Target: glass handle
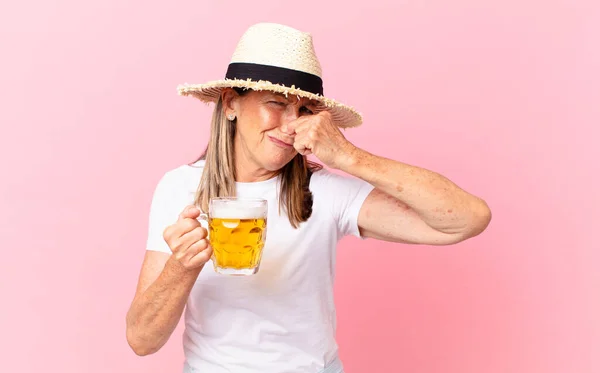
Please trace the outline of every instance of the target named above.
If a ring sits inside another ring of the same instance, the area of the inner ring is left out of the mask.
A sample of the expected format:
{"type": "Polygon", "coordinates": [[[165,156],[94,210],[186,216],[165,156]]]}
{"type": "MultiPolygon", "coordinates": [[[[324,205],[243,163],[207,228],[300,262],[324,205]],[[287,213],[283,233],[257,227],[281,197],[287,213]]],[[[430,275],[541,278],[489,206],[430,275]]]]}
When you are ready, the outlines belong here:
{"type": "MultiPolygon", "coordinates": [[[[209,232],[209,218],[208,214],[202,212],[200,209],[201,213],[197,219],[200,223],[203,228],[204,228],[209,232]]],[[[209,234],[208,232],[207,234],[207,239],[209,235],[209,234]]]]}

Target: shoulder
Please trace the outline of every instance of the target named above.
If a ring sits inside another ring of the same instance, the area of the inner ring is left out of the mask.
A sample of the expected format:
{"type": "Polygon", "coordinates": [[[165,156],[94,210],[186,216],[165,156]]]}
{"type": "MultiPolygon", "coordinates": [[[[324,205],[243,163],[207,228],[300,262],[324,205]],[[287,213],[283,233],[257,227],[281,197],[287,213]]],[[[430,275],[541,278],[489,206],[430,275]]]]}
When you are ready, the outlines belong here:
{"type": "Polygon", "coordinates": [[[156,189],[163,193],[195,193],[200,181],[204,167],[204,161],[203,160],[190,164],[185,164],[165,171],[158,182],[156,189]]]}
{"type": "Polygon", "coordinates": [[[374,188],[372,185],[365,181],[352,175],[339,173],[324,168],[314,172],[311,178],[311,184],[310,188],[313,195],[314,207],[317,211],[328,210],[332,215],[336,222],[340,236],[351,235],[360,236],[358,225],[358,216],[363,203],[374,188]]]}
{"type": "Polygon", "coordinates": [[[363,181],[350,175],[335,172],[324,167],[316,171],[314,171],[311,177],[310,186],[311,190],[315,190],[337,188],[341,188],[345,186],[351,186],[356,183],[363,181]]]}
{"type": "Polygon", "coordinates": [[[319,169],[314,171],[313,171],[310,182],[311,186],[317,186],[325,185],[329,181],[339,180],[343,176],[336,174],[327,168],[323,167],[319,169]]]}
{"type": "Polygon", "coordinates": [[[332,171],[325,168],[315,171],[311,177],[310,189],[314,197],[321,202],[327,202],[352,200],[357,198],[361,199],[373,189],[372,185],[361,179],[348,174],[344,174],[332,171]]]}

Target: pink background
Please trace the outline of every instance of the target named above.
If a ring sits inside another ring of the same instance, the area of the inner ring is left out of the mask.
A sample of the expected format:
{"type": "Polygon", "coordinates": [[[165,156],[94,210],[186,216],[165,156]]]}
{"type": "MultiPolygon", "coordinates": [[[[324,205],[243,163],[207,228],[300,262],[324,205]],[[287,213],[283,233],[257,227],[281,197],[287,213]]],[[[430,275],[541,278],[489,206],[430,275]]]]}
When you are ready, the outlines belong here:
{"type": "Polygon", "coordinates": [[[370,1],[355,6],[346,1],[284,2],[161,2],[105,0],[101,2],[63,1],[11,2],[0,9],[0,104],[2,180],[0,184],[1,306],[0,372],[178,372],[181,364],[180,327],[166,346],[155,355],[139,359],[126,345],[124,320],[134,289],[144,248],[149,201],[156,183],[164,171],[195,159],[205,145],[211,107],[176,95],[176,84],[222,78],[236,41],[248,25],[261,21],[282,22],[313,33],[325,74],[326,94],[357,107],[365,116],[365,126],[345,133],[357,145],[378,154],[437,170],[467,189],[486,198],[494,213],[492,223],[484,235],[455,246],[442,248],[395,245],[347,238],[340,247],[337,295],[341,355],[348,373],[375,372],[599,372],[600,368],[600,257],[597,225],[600,220],[598,126],[600,122],[600,7],[597,1],[469,0],[370,1]]]}

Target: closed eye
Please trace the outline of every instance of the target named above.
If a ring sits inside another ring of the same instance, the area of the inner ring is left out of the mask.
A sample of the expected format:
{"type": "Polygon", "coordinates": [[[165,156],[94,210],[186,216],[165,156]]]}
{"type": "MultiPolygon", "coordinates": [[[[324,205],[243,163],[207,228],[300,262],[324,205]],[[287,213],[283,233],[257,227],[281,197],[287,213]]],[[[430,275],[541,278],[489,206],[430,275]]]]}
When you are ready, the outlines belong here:
{"type": "Polygon", "coordinates": [[[304,106],[300,108],[300,111],[310,115],[314,114],[313,113],[313,111],[308,108],[309,107],[304,106]]]}

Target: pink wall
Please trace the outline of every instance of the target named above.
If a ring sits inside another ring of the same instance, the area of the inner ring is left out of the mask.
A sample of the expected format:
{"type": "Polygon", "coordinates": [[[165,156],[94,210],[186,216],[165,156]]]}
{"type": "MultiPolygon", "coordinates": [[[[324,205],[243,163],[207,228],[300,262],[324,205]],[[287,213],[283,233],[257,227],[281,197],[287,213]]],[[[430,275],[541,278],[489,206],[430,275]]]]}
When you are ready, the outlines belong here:
{"type": "Polygon", "coordinates": [[[348,2],[197,2],[101,1],[63,1],[12,2],[0,12],[0,104],[2,179],[0,184],[1,294],[0,372],[177,372],[181,362],[180,329],[160,353],[142,359],[132,354],[125,341],[124,316],[132,296],[144,247],[149,202],[155,184],[164,171],[193,159],[205,145],[210,108],[176,95],[176,84],[221,78],[238,37],[248,25],[260,21],[282,22],[312,32],[324,68],[327,94],[360,108],[366,119],[364,127],[346,132],[352,142],[378,154],[438,170],[462,186],[486,198],[495,216],[484,236],[447,248],[415,247],[346,239],[340,251],[337,293],[341,354],[349,373],[374,372],[600,372],[600,245],[597,240],[600,205],[598,189],[600,103],[600,7],[596,1],[472,0],[371,1],[351,7],[348,2]]]}

